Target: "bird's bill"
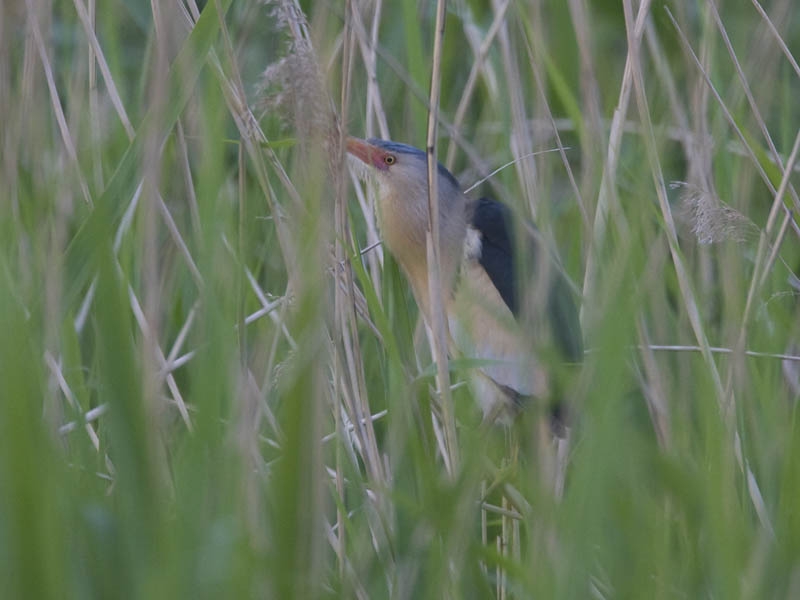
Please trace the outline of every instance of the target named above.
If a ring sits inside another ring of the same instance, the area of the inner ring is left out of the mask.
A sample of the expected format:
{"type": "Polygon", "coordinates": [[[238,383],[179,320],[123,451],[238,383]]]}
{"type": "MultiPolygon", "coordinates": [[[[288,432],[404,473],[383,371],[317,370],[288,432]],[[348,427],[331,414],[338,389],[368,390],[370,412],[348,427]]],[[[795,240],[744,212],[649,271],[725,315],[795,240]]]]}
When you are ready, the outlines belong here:
{"type": "Polygon", "coordinates": [[[360,160],[369,166],[379,168],[386,168],[383,159],[385,151],[361,139],[353,137],[348,137],[346,144],[347,152],[360,160]]]}

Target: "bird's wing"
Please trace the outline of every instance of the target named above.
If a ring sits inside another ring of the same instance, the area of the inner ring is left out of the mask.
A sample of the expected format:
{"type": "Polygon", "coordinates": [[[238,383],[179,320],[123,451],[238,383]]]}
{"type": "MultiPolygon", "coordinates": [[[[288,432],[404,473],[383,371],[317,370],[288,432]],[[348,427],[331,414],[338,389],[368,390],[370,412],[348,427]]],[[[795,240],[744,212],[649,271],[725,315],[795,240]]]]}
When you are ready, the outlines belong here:
{"type": "Polygon", "coordinates": [[[516,264],[510,230],[510,210],[504,205],[486,198],[481,198],[474,206],[470,225],[479,235],[480,247],[476,249],[477,259],[489,277],[505,303],[516,317],[518,311],[518,293],[516,283],[516,264]]]}
{"type": "MultiPolygon", "coordinates": [[[[472,250],[474,256],[480,266],[486,273],[508,308],[515,317],[519,316],[521,286],[517,283],[525,274],[518,272],[519,267],[515,255],[516,246],[513,237],[514,230],[510,210],[505,205],[487,198],[481,198],[472,206],[471,227],[479,236],[479,247],[472,250]]],[[[583,353],[583,340],[575,300],[561,268],[549,252],[552,267],[544,278],[549,288],[547,295],[547,318],[554,341],[565,359],[571,362],[581,362],[583,353]]],[[[542,241],[530,236],[522,246],[528,254],[522,264],[531,271],[529,281],[537,282],[535,271],[542,249],[542,241]]]]}

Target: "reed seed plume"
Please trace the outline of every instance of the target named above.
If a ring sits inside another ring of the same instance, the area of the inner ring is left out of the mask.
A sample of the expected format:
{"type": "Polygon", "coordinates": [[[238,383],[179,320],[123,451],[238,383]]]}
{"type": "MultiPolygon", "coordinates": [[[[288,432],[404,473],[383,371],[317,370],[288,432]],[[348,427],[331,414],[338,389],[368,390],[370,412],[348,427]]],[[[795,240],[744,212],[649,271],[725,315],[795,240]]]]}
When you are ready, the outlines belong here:
{"type": "Polygon", "coordinates": [[[694,184],[683,182],[673,182],[670,187],[674,189],[681,188],[680,205],[680,215],[683,221],[687,223],[700,244],[710,244],[731,241],[739,243],[755,238],[759,232],[757,226],[743,214],[724,204],[715,194],[694,184]]]}
{"type": "Polygon", "coordinates": [[[294,132],[301,146],[319,141],[327,145],[338,139],[337,117],[320,64],[307,32],[308,28],[306,17],[294,3],[288,0],[279,2],[266,2],[270,8],[269,14],[274,20],[277,31],[288,34],[289,40],[285,56],[267,66],[263,72],[256,93],[256,105],[260,110],[277,115],[286,128],[294,132]]]}
{"type": "Polygon", "coordinates": [[[262,75],[262,81],[258,91],[258,106],[264,110],[277,114],[287,127],[295,132],[299,141],[303,143],[313,140],[327,140],[336,121],[313,50],[309,44],[302,42],[292,44],[289,53],[283,58],[267,67],[262,75]]]}

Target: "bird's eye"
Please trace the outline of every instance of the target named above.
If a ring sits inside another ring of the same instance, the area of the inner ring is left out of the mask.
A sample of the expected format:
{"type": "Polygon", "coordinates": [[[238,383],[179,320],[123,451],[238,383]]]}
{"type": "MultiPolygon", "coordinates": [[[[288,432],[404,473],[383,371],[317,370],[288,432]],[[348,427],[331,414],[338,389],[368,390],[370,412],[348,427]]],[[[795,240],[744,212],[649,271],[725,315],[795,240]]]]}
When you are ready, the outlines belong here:
{"type": "Polygon", "coordinates": [[[384,157],[384,163],[387,165],[393,165],[396,161],[396,157],[393,155],[389,154],[384,157]]]}

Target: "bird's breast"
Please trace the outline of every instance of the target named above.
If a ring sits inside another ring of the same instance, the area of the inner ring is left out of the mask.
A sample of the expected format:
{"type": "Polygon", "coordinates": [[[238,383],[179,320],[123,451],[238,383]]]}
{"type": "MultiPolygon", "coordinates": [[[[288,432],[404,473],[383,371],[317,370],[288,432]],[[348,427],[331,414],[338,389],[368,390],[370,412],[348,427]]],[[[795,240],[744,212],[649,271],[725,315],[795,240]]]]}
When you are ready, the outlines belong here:
{"type": "Polygon", "coordinates": [[[548,390],[546,372],[532,354],[532,345],[479,261],[479,254],[475,255],[474,248],[469,247],[473,241],[468,232],[464,246],[464,258],[455,292],[448,311],[452,342],[457,352],[464,357],[487,361],[485,365],[479,367],[479,382],[484,376],[496,385],[480,385],[477,396],[485,414],[490,413],[499,401],[506,404],[512,401],[507,392],[512,391],[520,396],[546,397],[548,390]]]}

